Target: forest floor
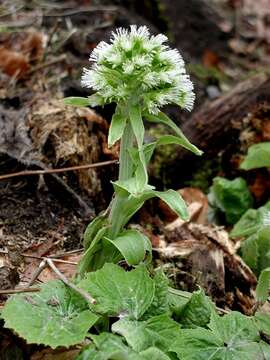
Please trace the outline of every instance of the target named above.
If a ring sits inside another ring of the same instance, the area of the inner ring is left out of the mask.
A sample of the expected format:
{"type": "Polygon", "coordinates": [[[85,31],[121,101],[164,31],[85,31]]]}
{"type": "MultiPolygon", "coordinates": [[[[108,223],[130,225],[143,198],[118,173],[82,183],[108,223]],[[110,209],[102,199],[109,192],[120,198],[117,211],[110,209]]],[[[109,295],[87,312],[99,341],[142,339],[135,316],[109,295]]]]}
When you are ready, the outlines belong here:
{"type": "MultiPolygon", "coordinates": [[[[0,307],[11,293],[58,277],[51,269],[46,268],[38,275],[39,264],[47,257],[54,258],[59,270],[67,277],[73,277],[82,252],[82,237],[86,226],[93,217],[108,206],[113,191],[110,181],[117,177],[118,145],[110,150],[107,145],[107,135],[113,107],[89,109],[73,108],[64,105],[62,99],[68,96],[86,96],[91,93],[80,85],[81,68],[89,66],[89,54],[99,41],[107,39],[114,27],[146,24],[153,33],[166,32],[172,45],[181,50],[194,84],[197,97],[194,111],[195,115],[180,112],[171,106],[167,111],[179,126],[184,125],[202,109],[206,109],[217,101],[226,102],[226,94],[230,94],[236,86],[255,76],[269,89],[270,39],[270,8],[268,0],[213,0],[206,3],[198,0],[186,1],[94,1],[90,0],[70,1],[5,1],[0,4],[0,249],[0,307]]],[[[180,192],[188,204],[191,221],[186,223],[178,219],[162,202],[149,202],[132,221],[131,226],[140,227],[152,240],[156,265],[162,265],[175,287],[191,292],[201,286],[219,307],[241,311],[246,314],[252,314],[255,303],[256,276],[239,255],[240,242],[229,238],[231,226],[222,218],[214,223],[209,223],[209,201],[207,196],[214,176],[236,177],[240,173],[235,169],[238,157],[249,134],[246,128],[241,128],[236,138],[231,139],[231,144],[223,144],[224,148],[213,148],[211,142],[202,145],[206,155],[195,161],[187,161],[171,146],[164,152],[157,151],[150,169],[151,181],[160,189],[172,187],[180,192]]],[[[39,346],[30,346],[2,327],[0,333],[0,360],[29,359],[71,359],[72,351],[53,350],[39,346]]],[[[269,172],[261,170],[246,178],[256,206],[262,206],[269,198],[270,190],[269,172]]],[[[258,116],[256,136],[249,136],[249,143],[270,140],[270,98],[264,100],[263,121],[258,116]]],[[[162,131],[162,127],[149,128],[146,135],[150,138],[162,131]]],[[[241,121],[249,114],[243,110],[241,121]]],[[[207,119],[202,126],[207,127],[207,119]]]]}

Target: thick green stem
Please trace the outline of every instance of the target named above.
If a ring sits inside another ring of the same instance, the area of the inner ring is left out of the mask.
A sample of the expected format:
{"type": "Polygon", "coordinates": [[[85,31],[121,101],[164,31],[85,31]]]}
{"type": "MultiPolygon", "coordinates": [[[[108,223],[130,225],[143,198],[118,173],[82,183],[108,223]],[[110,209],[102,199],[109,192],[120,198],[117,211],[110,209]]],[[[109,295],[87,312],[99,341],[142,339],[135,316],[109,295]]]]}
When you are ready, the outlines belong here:
{"type": "MultiPolygon", "coordinates": [[[[134,140],[134,136],[130,122],[128,121],[121,140],[120,148],[119,169],[119,180],[123,181],[127,180],[132,177],[133,173],[133,165],[131,159],[129,155],[128,149],[132,147],[134,140]]],[[[121,214],[121,209],[126,198],[127,197],[116,194],[115,198],[114,198],[109,218],[111,223],[111,228],[109,232],[109,236],[113,239],[117,236],[122,227],[123,220],[121,214]]]]}
{"type": "Polygon", "coordinates": [[[132,175],[133,166],[128,152],[129,151],[127,150],[133,146],[134,137],[131,125],[129,121],[128,121],[121,140],[120,148],[119,169],[119,180],[122,181],[129,179],[132,175]]]}

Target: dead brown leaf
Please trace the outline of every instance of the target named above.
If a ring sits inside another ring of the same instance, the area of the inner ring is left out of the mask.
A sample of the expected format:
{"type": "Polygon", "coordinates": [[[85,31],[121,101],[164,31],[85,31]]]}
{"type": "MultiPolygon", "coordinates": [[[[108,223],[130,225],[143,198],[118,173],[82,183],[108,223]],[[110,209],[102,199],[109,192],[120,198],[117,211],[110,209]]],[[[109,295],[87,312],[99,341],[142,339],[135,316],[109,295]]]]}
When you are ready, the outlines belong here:
{"type": "Polygon", "coordinates": [[[0,70],[10,76],[18,78],[18,79],[24,77],[28,70],[29,70],[30,66],[29,62],[26,56],[18,52],[1,47],[0,50],[0,70]]]}

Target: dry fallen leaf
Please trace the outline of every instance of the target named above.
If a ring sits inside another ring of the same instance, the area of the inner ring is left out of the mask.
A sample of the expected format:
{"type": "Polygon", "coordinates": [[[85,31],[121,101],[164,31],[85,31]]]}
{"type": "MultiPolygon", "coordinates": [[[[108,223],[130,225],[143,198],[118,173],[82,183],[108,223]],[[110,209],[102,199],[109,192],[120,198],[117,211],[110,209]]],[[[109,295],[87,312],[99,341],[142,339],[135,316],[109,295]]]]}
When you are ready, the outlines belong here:
{"type": "Polygon", "coordinates": [[[21,78],[26,74],[30,67],[30,65],[27,56],[21,53],[1,47],[0,50],[0,67],[1,71],[12,77],[21,78]]]}

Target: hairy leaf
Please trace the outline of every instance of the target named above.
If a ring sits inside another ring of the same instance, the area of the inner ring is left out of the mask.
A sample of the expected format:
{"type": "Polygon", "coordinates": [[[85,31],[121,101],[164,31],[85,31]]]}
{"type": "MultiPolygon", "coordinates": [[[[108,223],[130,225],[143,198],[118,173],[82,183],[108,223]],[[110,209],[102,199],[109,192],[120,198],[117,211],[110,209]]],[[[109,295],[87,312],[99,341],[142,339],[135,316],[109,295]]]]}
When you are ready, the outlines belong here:
{"type": "Polygon", "coordinates": [[[146,312],[143,317],[143,319],[147,319],[150,317],[160,315],[165,313],[169,313],[170,307],[169,308],[168,285],[168,280],[166,276],[160,268],[159,270],[157,270],[155,275],[153,279],[155,284],[155,291],[153,300],[150,306],[146,312]]]}
{"type": "Polygon", "coordinates": [[[209,197],[211,206],[218,209],[224,213],[226,217],[226,221],[231,224],[236,223],[245,212],[251,207],[252,207],[253,201],[251,194],[244,179],[239,177],[233,180],[229,180],[221,177],[217,177],[213,179],[213,184],[210,190],[211,197],[209,197]]]}
{"type": "MultiPolygon", "coordinates": [[[[143,359],[148,360],[170,360],[171,358],[162,351],[155,347],[151,347],[146,350],[141,352],[140,351],[140,355],[143,359]]],[[[133,359],[136,360],[138,359],[133,359]]]]}
{"type": "Polygon", "coordinates": [[[205,294],[202,289],[194,292],[187,303],[183,307],[180,313],[176,316],[176,320],[181,323],[182,327],[192,328],[200,326],[201,327],[205,327],[209,323],[212,312],[215,311],[214,305],[211,301],[205,294]]]}
{"type": "Polygon", "coordinates": [[[174,337],[178,335],[180,328],[179,324],[173,321],[168,315],[165,314],[153,317],[145,321],[134,321],[126,319],[122,319],[112,325],[112,331],[124,336],[127,342],[134,350],[139,352],[153,346],[158,348],[163,351],[167,351],[167,350],[174,340],[174,337]]]}
{"type": "Polygon", "coordinates": [[[255,234],[249,237],[249,238],[242,242],[241,247],[241,253],[244,260],[252,269],[258,276],[262,270],[266,268],[270,267],[270,245],[269,241],[270,233],[270,227],[268,226],[264,227],[255,234]]]}
{"type": "Polygon", "coordinates": [[[234,238],[241,237],[246,237],[251,235],[255,233],[263,227],[265,226],[265,222],[264,221],[265,217],[269,215],[270,209],[270,202],[267,202],[265,205],[255,210],[256,209],[250,209],[245,212],[240,219],[234,226],[230,234],[230,237],[234,238]]]}
{"type": "Polygon", "coordinates": [[[264,302],[268,300],[270,289],[270,267],[267,267],[269,268],[264,269],[261,273],[258,280],[258,284],[256,288],[256,295],[258,300],[262,302],[264,302]]]}
{"type": "Polygon", "coordinates": [[[9,328],[14,330],[29,343],[43,344],[55,348],[59,346],[70,346],[82,342],[87,334],[88,330],[94,325],[99,317],[91,312],[86,301],[69,288],[64,285],[61,281],[51,281],[41,286],[41,291],[30,295],[22,294],[18,294],[11,297],[7,302],[3,310],[2,315],[5,321],[5,327],[9,328]]]}
{"type": "MultiPolygon", "coordinates": [[[[264,332],[266,335],[270,336],[270,314],[268,313],[261,312],[257,312],[254,317],[255,324],[259,330],[260,331],[264,332]]],[[[270,346],[269,347],[270,349],[270,346]]]]}
{"type": "Polygon", "coordinates": [[[243,237],[241,236],[246,237],[251,235],[255,233],[263,226],[262,218],[263,212],[258,210],[253,209],[249,209],[244,213],[240,219],[234,226],[231,232],[230,233],[230,237],[232,238],[243,237]]]}
{"type": "Polygon", "coordinates": [[[96,299],[96,304],[91,306],[91,310],[110,316],[126,316],[130,318],[139,319],[145,312],[152,302],[154,295],[154,282],[150,277],[145,267],[142,265],[133,270],[128,272],[116,265],[107,263],[103,267],[103,268],[92,273],[87,274],[86,278],[80,282],[78,286],[89,292],[94,299],[96,299]]]}
{"type": "Polygon", "coordinates": [[[185,360],[256,360],[263,359],[263,353],[260,347],[258,332],[251,319],[237,312],[231,312],[231,313],[220,318],[217,314],[213,313],[209,325],[209,330],[202,328],[188,329],[181,330],[178,337],[170,348],[170,351],[176,352],[180,359],[185,360]]]}
{"type": "Polygon", "coordinates": [[[241,162],[240,168],[245,170],[249,170],[264,167],[270,167],[270,142],[263,142],[261,143],[255,144],[250,147],[249,146],[248,153],[242,163],[241,162]]]}
{"type": "MultiPolygon", "coordinates": [[[[118,360],[128,359],[132,359],[132,356],[136,354],[131,348],[124,344],[123,339],[119,336],[109,333],[102,333],[99,335],[92,335],[91,337],[94,343],[84,348],[75,360],[107,360],[111,359],[118,360]]],[[[139,356],[137,360],[142,360],[139,356]]]]}
{"type": "Polygon", "coordinates": [[[173,317],[176,319],[179,317],[183,309],[190,299],[192,295],[193,294],[185,291],[184,291],[173,289],[174,288],[169,288],[168,300],[170,309],[172,312],[173,317]]]}
{"type": "Polygon", "coordinates": [[[94,343],[85,347],[76,359],[77,360],[110,360],[108,359],[118,360],[170,360],[170,358],[157,348],[153,347],[149,348],[144,351],[139,353],[135,351],[124,343],[124,339],[122,337],[115,335],[111,333],[103,333],[99,335],[90,335],[94,343]]]}

